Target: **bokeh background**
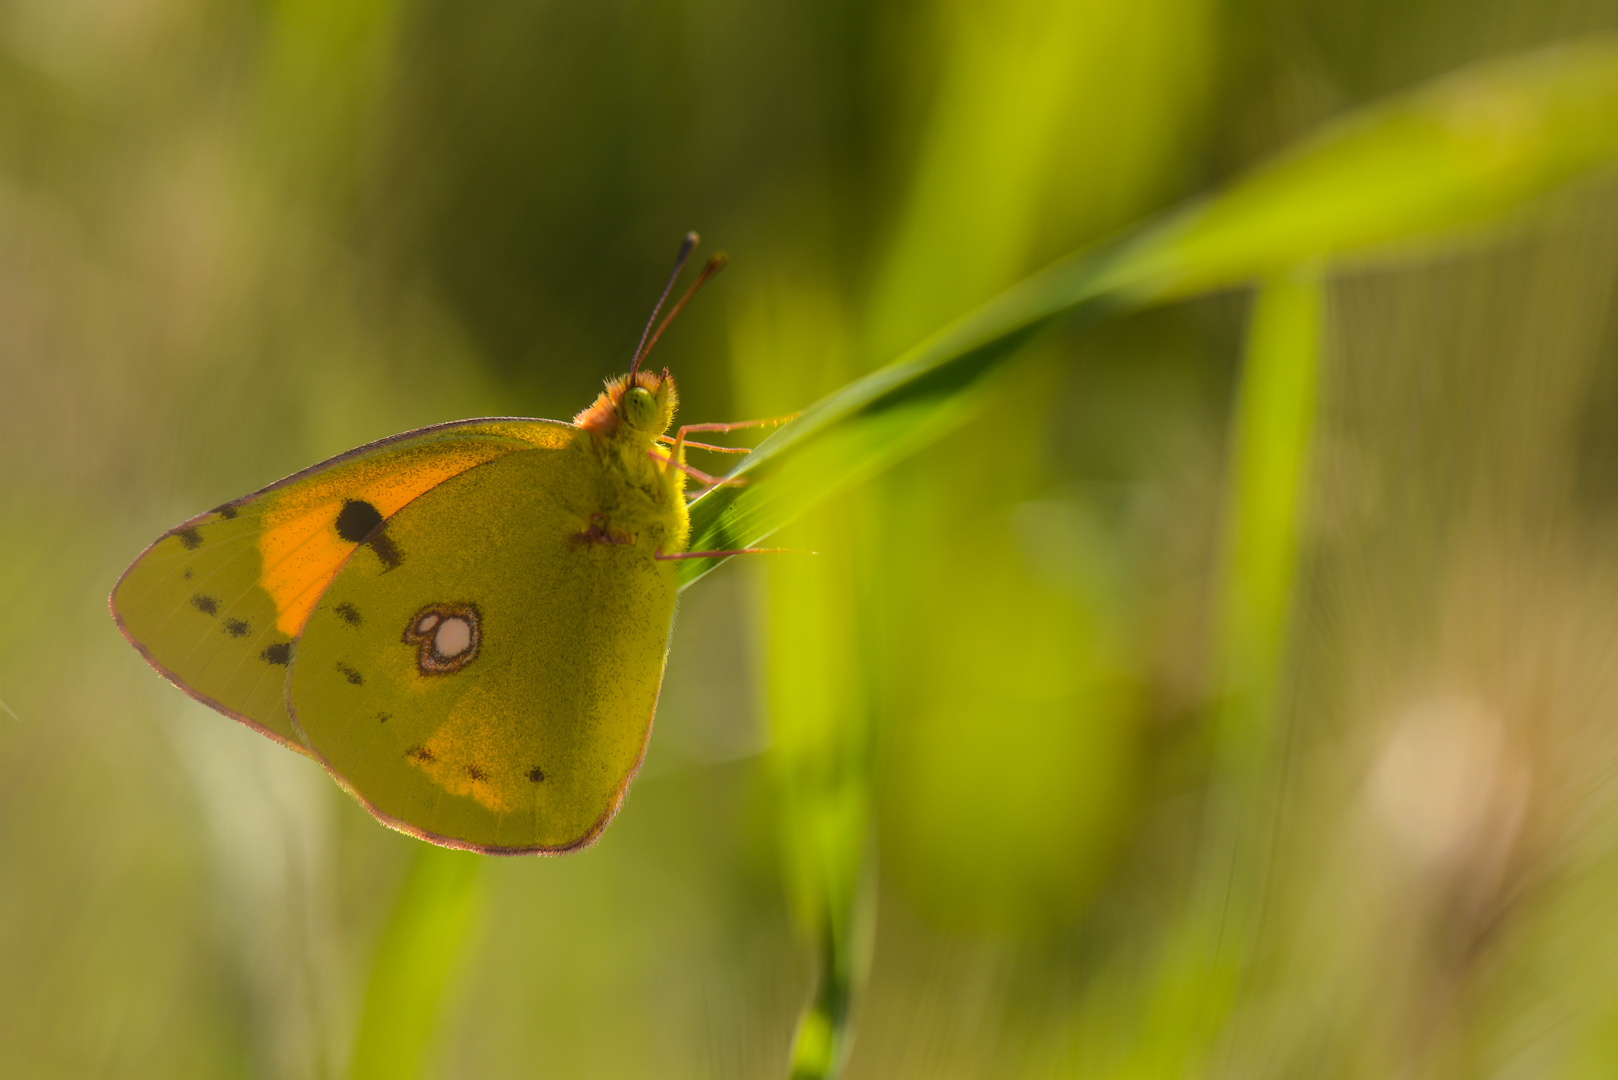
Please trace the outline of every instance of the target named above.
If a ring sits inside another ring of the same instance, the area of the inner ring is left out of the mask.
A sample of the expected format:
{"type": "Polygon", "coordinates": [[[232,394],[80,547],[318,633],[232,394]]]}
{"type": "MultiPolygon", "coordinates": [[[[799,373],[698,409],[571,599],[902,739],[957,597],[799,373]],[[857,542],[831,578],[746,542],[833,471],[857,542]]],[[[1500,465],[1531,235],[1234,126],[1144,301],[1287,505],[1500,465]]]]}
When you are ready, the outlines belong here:
{"type": "MultiPolygon", "coordinates": [[[[1049,260],[1227,180],[1333,117],[1476,61],[1618,28],[1611,0],[618,0],[601,3],[411,0],[5,0],[0,12],[0,1076],[329,1078],[334,1076],[783,1077],[802,1013],[828,983],[853,991],[847,1077],[1607,1077],[1618,1065],[1618,397],[1618,187],[1592,181],[1459,243],[1327,270],[1316,418],[1294,457],[1299,514],[1279,632],[1232,640],[1227,606],[1233,431],[1252,297],[1236,290],[1045,336],[1007,371],[977,417],[923,452],[811,513],[788,538],[820,556],[731,562],[684,593],[650,757],[621,815],[592,850],[559,859],[424,861],[422,845],[379,827],[317,769],[163,684],[115,631],[104,598],[125,563],[173,523],[351,446],[426,423],[480,414],[570,417],[628,358],[682,232],[695,227],[734,260],[659,345],[692,421],[782,414],[868,371],[1049,260]],[[366,1066],[356,1055],[367,997],[394,1021],[404,1064],[366,1066]],[[447,889],[410,938],[401,900],[447,889]],[[376,985],[439,987],[390,1011],[376,985]],[[1231,665],[1262,675],[1231,691],[1231,665]]],[[[1292,507],[1285,467],[1244,496],[1292,507]]]]}

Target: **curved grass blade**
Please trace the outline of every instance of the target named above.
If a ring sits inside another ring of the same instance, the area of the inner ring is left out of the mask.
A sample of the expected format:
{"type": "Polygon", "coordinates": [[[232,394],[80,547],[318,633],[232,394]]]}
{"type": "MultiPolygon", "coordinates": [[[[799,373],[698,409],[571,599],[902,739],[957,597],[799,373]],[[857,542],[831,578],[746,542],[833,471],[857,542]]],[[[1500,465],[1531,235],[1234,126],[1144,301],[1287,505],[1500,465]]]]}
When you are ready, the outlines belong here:
{"type": "MultiPolygon", "coordinates": [[[[875,473],[940,436],[971,415],[991,375],[1028,340],[1059,318],[1101,319],[1164,301],[1239,284],[1312,258],[1339,256],[1411,239],[1439,238],[1495,220],[1533,199],[1618,158],[1618,40],[1597,38],[1462,70],[1412,93],[1351,113],[1228,188],[1039,272],[917,345],[893,363],[829,395],[769,437],[730,474],[748,483],[714,489],[692,503],[692,550],[735,550],[755,545],[826,496],[875,473]]],[[[683,588],[723,560],[691,560],[681,565],[683,588]]]]}

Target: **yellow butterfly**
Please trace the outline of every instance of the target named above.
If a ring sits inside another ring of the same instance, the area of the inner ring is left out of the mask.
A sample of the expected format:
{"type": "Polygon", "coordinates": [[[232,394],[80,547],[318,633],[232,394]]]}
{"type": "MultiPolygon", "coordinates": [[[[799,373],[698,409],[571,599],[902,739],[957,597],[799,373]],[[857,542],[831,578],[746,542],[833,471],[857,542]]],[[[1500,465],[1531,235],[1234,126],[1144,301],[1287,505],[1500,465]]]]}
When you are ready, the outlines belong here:
{"type": "Polygon", "coordinates": [[[677,591],[675,560],[744,553],[687,551],[686,477],[716,483],[684,462],[687,433],[750,425],[692,425],[669,437],[678,399],[672,376],[641,369],[646,353],[697,288],[724,264],[717,255],[652,334],[650,330],[697,238],[690,233],[627,373],[570,422],[512,418],[469,420],[424,428],[360,447],[183,523],[161,537],[134,561],[111,592],[111,610],[124,635],[160,673],[199,700],[319,762],[382,822],[434,843],[492,853],[555,853],[592,843],[618,808],[645,752],[663,672],[677,591]]]}

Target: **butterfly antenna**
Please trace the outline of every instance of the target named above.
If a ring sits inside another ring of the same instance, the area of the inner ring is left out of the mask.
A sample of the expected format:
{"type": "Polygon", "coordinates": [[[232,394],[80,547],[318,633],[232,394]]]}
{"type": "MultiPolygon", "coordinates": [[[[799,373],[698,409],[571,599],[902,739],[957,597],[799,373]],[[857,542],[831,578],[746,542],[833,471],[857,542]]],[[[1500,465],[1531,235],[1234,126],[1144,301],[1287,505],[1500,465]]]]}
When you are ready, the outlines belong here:
{"type": "Polygon", "coordinates": [[[698,290],[727,264],[729,258],[723,253],[718,253],[710,259],[696,279],[672,308],[660,324],[636,359],[636,364],[649,353],[664,331],[698,290]]]}
{"type": "Polygon", "coordinates": [[[672,288],[701,237],[693,230],[685,235],[670,276],[648,320],[634,354],[626,385],[633,385],[635,376],[642,360],[651,348],[647,337],[655,344],[656,336],[651,336],[653,327],[672,288]]]}

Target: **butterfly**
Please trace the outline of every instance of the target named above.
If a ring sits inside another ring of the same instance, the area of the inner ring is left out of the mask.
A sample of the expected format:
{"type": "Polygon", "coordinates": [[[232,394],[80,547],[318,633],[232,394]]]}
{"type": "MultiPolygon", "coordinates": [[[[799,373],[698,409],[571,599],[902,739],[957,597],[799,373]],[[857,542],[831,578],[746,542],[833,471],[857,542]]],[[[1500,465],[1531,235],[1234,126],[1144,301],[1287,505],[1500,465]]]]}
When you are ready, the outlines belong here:
{"type": "Polygon", "coordinates": [[[182,523],[155,541],[125,571],[109,597],[113,617],[127,639],[159,673],[202,702],[320,763],[382,823],[436,844],[498,854],[561,853],[593,843],[618,809],[646,751],[663,672],[677,594],[676,560],[758,552],[689,552],[685,480],[719,483],[683,461],[689,431],[731,430],[748,424],[690,425],[669,436],[678,400],[673,377],[641,368],[645,355],[682,306],[725,261],[717,255],[649,338],[653,323],[698,238],[688,235],[629,369],[570,422],[496,417],[435,425],[362,446],[182,523]]]}

